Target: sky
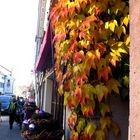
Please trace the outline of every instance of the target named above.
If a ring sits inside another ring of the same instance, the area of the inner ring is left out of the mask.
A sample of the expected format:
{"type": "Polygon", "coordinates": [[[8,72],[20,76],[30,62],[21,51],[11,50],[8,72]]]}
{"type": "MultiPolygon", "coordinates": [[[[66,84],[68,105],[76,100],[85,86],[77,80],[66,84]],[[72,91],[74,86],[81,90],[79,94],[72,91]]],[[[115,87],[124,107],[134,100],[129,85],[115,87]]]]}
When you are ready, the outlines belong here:
{"type": "Polygon", "coordinates": [[[15,79],[15,84],[18,85],[25,85],[29,83],[30,83],[32,77],[31,70],[33,70],[34,59],[35,53],[35,39],[37,28],[37,24],[38,4],[38,0],[0,0],[0,65],[2,65],[7,68],[11,70],[12,68],[13,72],[13,76],[15,79]]]}

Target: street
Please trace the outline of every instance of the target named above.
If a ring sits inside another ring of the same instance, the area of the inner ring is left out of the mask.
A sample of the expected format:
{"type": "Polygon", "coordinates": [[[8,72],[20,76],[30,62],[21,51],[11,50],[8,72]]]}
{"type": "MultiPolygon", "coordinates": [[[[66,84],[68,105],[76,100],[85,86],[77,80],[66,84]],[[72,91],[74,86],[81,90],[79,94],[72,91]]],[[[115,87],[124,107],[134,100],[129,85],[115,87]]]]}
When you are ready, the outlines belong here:
{"type": "Polygon", "coordinates": [[[12,130],[9,129],[9,125],[8,120],[9,119],[8,116],[2,116],[2,123],[0,125],[0,140],[23,140],[23,139],[20,134],[20,130],[18,126],[18,125],[15,124],[17,123],[14,123],[13,128],[12,130]]]}

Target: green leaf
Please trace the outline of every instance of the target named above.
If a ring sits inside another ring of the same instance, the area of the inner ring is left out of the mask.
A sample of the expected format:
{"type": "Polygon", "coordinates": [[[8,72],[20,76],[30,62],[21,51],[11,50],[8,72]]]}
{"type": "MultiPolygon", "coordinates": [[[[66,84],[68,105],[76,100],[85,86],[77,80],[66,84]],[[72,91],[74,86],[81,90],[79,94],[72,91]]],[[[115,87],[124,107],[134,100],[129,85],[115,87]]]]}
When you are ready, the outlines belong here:
{"type": "Polygon", "coordinates": [[[78,126],[77,124],[76,128],[79,134],[82,130],[83,130],[86,124],[85,119],[84,118],[80,118],[78,121],[78,126]]]}
{"type": "Polygon", "coordinates": [[[110,109],[108,105],[104,103],[102,103],[99,105],[100,111],[102,116],[104,117],[107,112],[110,112],[110,109]]]}
{"type": "Polygon", "coordinates": [[[121,87],[120,83],[115,79],[110,79],[109,82],[108,80],[106,84],[109,90],[109,94],[110,93],[113,91],[118,94],[119,94],[119,87],[121,87]]]}
{"type": "Polygon", "coordinates": [[[97,84],[99,85],[96,85],[95,89],[96,87],[96,94],[99,102],[101,102],[103,97],[105,96],[106,97],[108,93],[108,91],[107,87],[101,84],[97,84]]]}

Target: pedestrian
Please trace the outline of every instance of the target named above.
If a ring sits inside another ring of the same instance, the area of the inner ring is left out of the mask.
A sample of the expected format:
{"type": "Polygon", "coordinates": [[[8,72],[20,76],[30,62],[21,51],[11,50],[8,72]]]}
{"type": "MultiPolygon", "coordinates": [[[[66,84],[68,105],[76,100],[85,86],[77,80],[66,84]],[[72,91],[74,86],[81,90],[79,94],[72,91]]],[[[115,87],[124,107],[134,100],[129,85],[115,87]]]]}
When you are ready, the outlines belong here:
{"type": "Polygon", "coordinates": [[[0,100],[0,126],[2,121],[1,114],[2,102],[0,100]]]}
{"type": "Polygon", "coordinates": [[[14,97],[13,100],[12,98],[8,108],[9,116],[9,121],[10,131],[13,127],[13,124],[15,119],[16,111],[16,100],[14,97]]]}
{"type": "MultiPolygon", "coordinates": [[[[2,121],[1,114],[2,103],[0,99],[0,126],[2,121]]],[[[0,91],[0,95],[1,97],[1,93],[0,91]]]]}

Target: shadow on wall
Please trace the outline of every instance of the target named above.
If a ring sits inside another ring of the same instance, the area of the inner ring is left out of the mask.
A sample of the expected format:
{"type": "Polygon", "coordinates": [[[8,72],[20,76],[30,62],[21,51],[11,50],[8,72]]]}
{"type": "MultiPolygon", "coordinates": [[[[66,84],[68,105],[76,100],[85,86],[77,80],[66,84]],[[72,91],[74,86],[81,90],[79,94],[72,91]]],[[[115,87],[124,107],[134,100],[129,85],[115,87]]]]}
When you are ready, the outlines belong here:
{"type": "Polygon", "coordinates": [[[128,135],[129,119],[129,100],[124,101],[124,100],[122,101],[120,97],[121,96],[113,95],[110,98],[110,103],[112,114],[112,119],[116,122],[117,122],[121,130],[121,136],[117,137],[113,137],[115,136],[111,133],[109,136],[109,140],[128,140],[128,135]]]}

